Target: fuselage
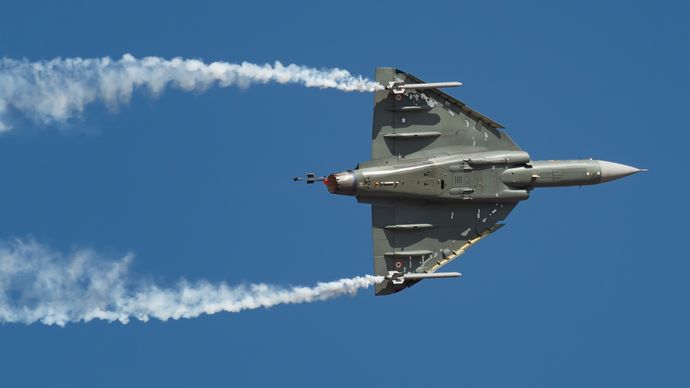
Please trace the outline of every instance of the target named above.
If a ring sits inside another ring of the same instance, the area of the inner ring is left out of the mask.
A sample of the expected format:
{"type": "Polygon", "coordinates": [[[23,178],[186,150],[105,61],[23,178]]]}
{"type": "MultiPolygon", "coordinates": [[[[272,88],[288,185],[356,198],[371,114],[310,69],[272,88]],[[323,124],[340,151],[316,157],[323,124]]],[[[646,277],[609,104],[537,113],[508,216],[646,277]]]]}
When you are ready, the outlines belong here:
{"type": "Polygon", "coordinates": [[[355,196],[366,202],[368,198],[391,198],[418,199],[442,201],[501,202],[514,202],[528,199],[530,190],[537,187],[547,187],[591,185],[623,177],[639,171],[635,168],[610,162],[587,159],[583,160],[563,160],[531,161],[529,155],[523,151],[497,151],[466,154],[460,154],[414,160],[400,160],[391,165],[359,168],[330,175],[325,182],[331,193],[355,196]]]}

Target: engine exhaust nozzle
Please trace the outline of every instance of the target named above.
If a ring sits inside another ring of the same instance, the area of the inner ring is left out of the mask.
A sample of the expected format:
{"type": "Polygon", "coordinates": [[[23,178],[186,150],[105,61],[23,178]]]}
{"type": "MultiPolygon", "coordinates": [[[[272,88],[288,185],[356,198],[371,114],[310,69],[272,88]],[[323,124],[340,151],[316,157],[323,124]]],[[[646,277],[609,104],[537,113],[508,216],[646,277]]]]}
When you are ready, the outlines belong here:
{"type": "Polygon", "coordinates": [[[324,183],[327,187],[329,192],[334,194],[347,195],[353,195],[356,190],[356,179],[354,173],[349,170],[343,172],[331,174],[324,180],[324,183]]]}

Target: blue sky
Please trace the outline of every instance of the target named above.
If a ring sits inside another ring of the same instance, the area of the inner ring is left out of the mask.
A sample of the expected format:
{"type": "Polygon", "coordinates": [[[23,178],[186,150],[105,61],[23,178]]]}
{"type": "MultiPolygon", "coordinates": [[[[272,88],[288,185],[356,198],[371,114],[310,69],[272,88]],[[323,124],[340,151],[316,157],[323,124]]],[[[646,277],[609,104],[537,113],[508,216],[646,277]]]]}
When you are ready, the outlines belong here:
{"type": "MultiPolygon", "coordinates": [[[[651,171],[601,186],[539,190],[511,214],[504,227],[447,268],[465,274],[461,280],[428,281],[392,297],[375,298],[372,290],[326,302],[286,306],[179,321],[120,324],[96,322],[57,326],[0,324],[0,385],[9,387],[331,386],[375,386],[464,385],[476,387],[690,386],[690,264],[685,250],[688,182],[682,159],[689,145],[690,57],[690,4],[686,2],[410,2],[286,3],[173,2],[5,1],[0,8],[0,56],[33,60],[61,57],[180,56],[207,60],[295,63],[318,67],[341,67],[372,78],[375,66],[395,66],[428,81],[462,81],[465,86],[450,93],[505,126],[513,139],[535,159],[593,157],[647,168],[651,171]]],[[[13,131],[0,135],[0,239],[31,238],[62,252],[85,246],[115,257],[134,252],[133,271],[164,285],[179,279],[307,285],[372,272],[369,208],[349,198],[328,195],[325,188],[294,184],[290,178],[308,171],[327,173],[354,167],[369,156],[373,95],[264,84],[244,90],[226,88],[191,94],[172,89],[156,99],[141,92],[115,114],[99,105],[89,106],[81,117],[63,125],[44,126],[18,118],[13,131]]]]}

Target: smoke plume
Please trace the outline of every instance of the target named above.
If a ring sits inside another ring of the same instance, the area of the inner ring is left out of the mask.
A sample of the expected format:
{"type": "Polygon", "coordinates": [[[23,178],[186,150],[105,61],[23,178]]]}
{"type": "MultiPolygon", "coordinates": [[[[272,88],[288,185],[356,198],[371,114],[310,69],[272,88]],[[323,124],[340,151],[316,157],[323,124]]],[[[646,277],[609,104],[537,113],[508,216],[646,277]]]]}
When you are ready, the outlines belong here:
{"type": "Polygon", "coordinates": [[[318,69],[292,64],[286,66],[280,63],[258,65],[246,62],[239,63],[215,62],[208,64],[196,59],[175,58],[170,60],[157,57],[136,58],[128,53],[117,61],[108,57],[88,59],[76,58],[55,59],[35,62],[5,58],[0,59],[0,132],[12,129],[8,115],[16,111],[42,124],[60,123],[79,115],[88,104],[101,101],[112,109],[129,101],[133,92],[138,89],[148,89],[155,97],[169,86],[188,91],[203,91],[212,86],[226,87],[233,86],[244,88],[256,83],[263,84],[274,82],[282,84],[299,84],[307,87],[322,88],[332,88],[348,92],[354,91],[367,92],[382,89],[381,85],[360,76],[353,76],[348,71],[336,68],[330,69],[318,69]]]}
{"type": "Polygon", "coordinates": [[[33,241],[14,240],[9,242],[0,242],[0,323],[39,323],[63,326],[68,323],[87,322],[95,319],[128,323],[132,318],[145,322],[152,318],[164,321],[171,319],[194,318],[204,314],[214,314],[222,312],[237,312],[282,304],[306,303],[325,300],[348,294],[353,296],[359,289],[368,287],[384,279],[379,276],[363,276],[329,282],[321,282],[312,287],[295,286],[283,287],[260,283],[231,286],[224,283],[215,284],[205,281],[190,282],[182,280],[173,287],[162,287],[137,278],[129,273],[128,268],[134,256],[129,253],[117,261],[107,260],[93,250],[83,249],[64,255],[33,241]]]}

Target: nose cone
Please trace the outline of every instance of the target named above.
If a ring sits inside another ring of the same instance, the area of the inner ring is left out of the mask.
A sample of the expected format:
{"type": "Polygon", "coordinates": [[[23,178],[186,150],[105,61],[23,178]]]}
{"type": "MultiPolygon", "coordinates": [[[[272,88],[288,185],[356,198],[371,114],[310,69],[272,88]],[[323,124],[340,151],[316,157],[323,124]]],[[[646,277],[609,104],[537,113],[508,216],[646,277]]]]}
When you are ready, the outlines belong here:
{"type": "Polygon", "coordinates": [[[598,161],[600,166],[601,174],[601,183],[606,182],[621,178],[639,172],[647,170],[637,168],[622,164],[605,161],[598,161]]]}

